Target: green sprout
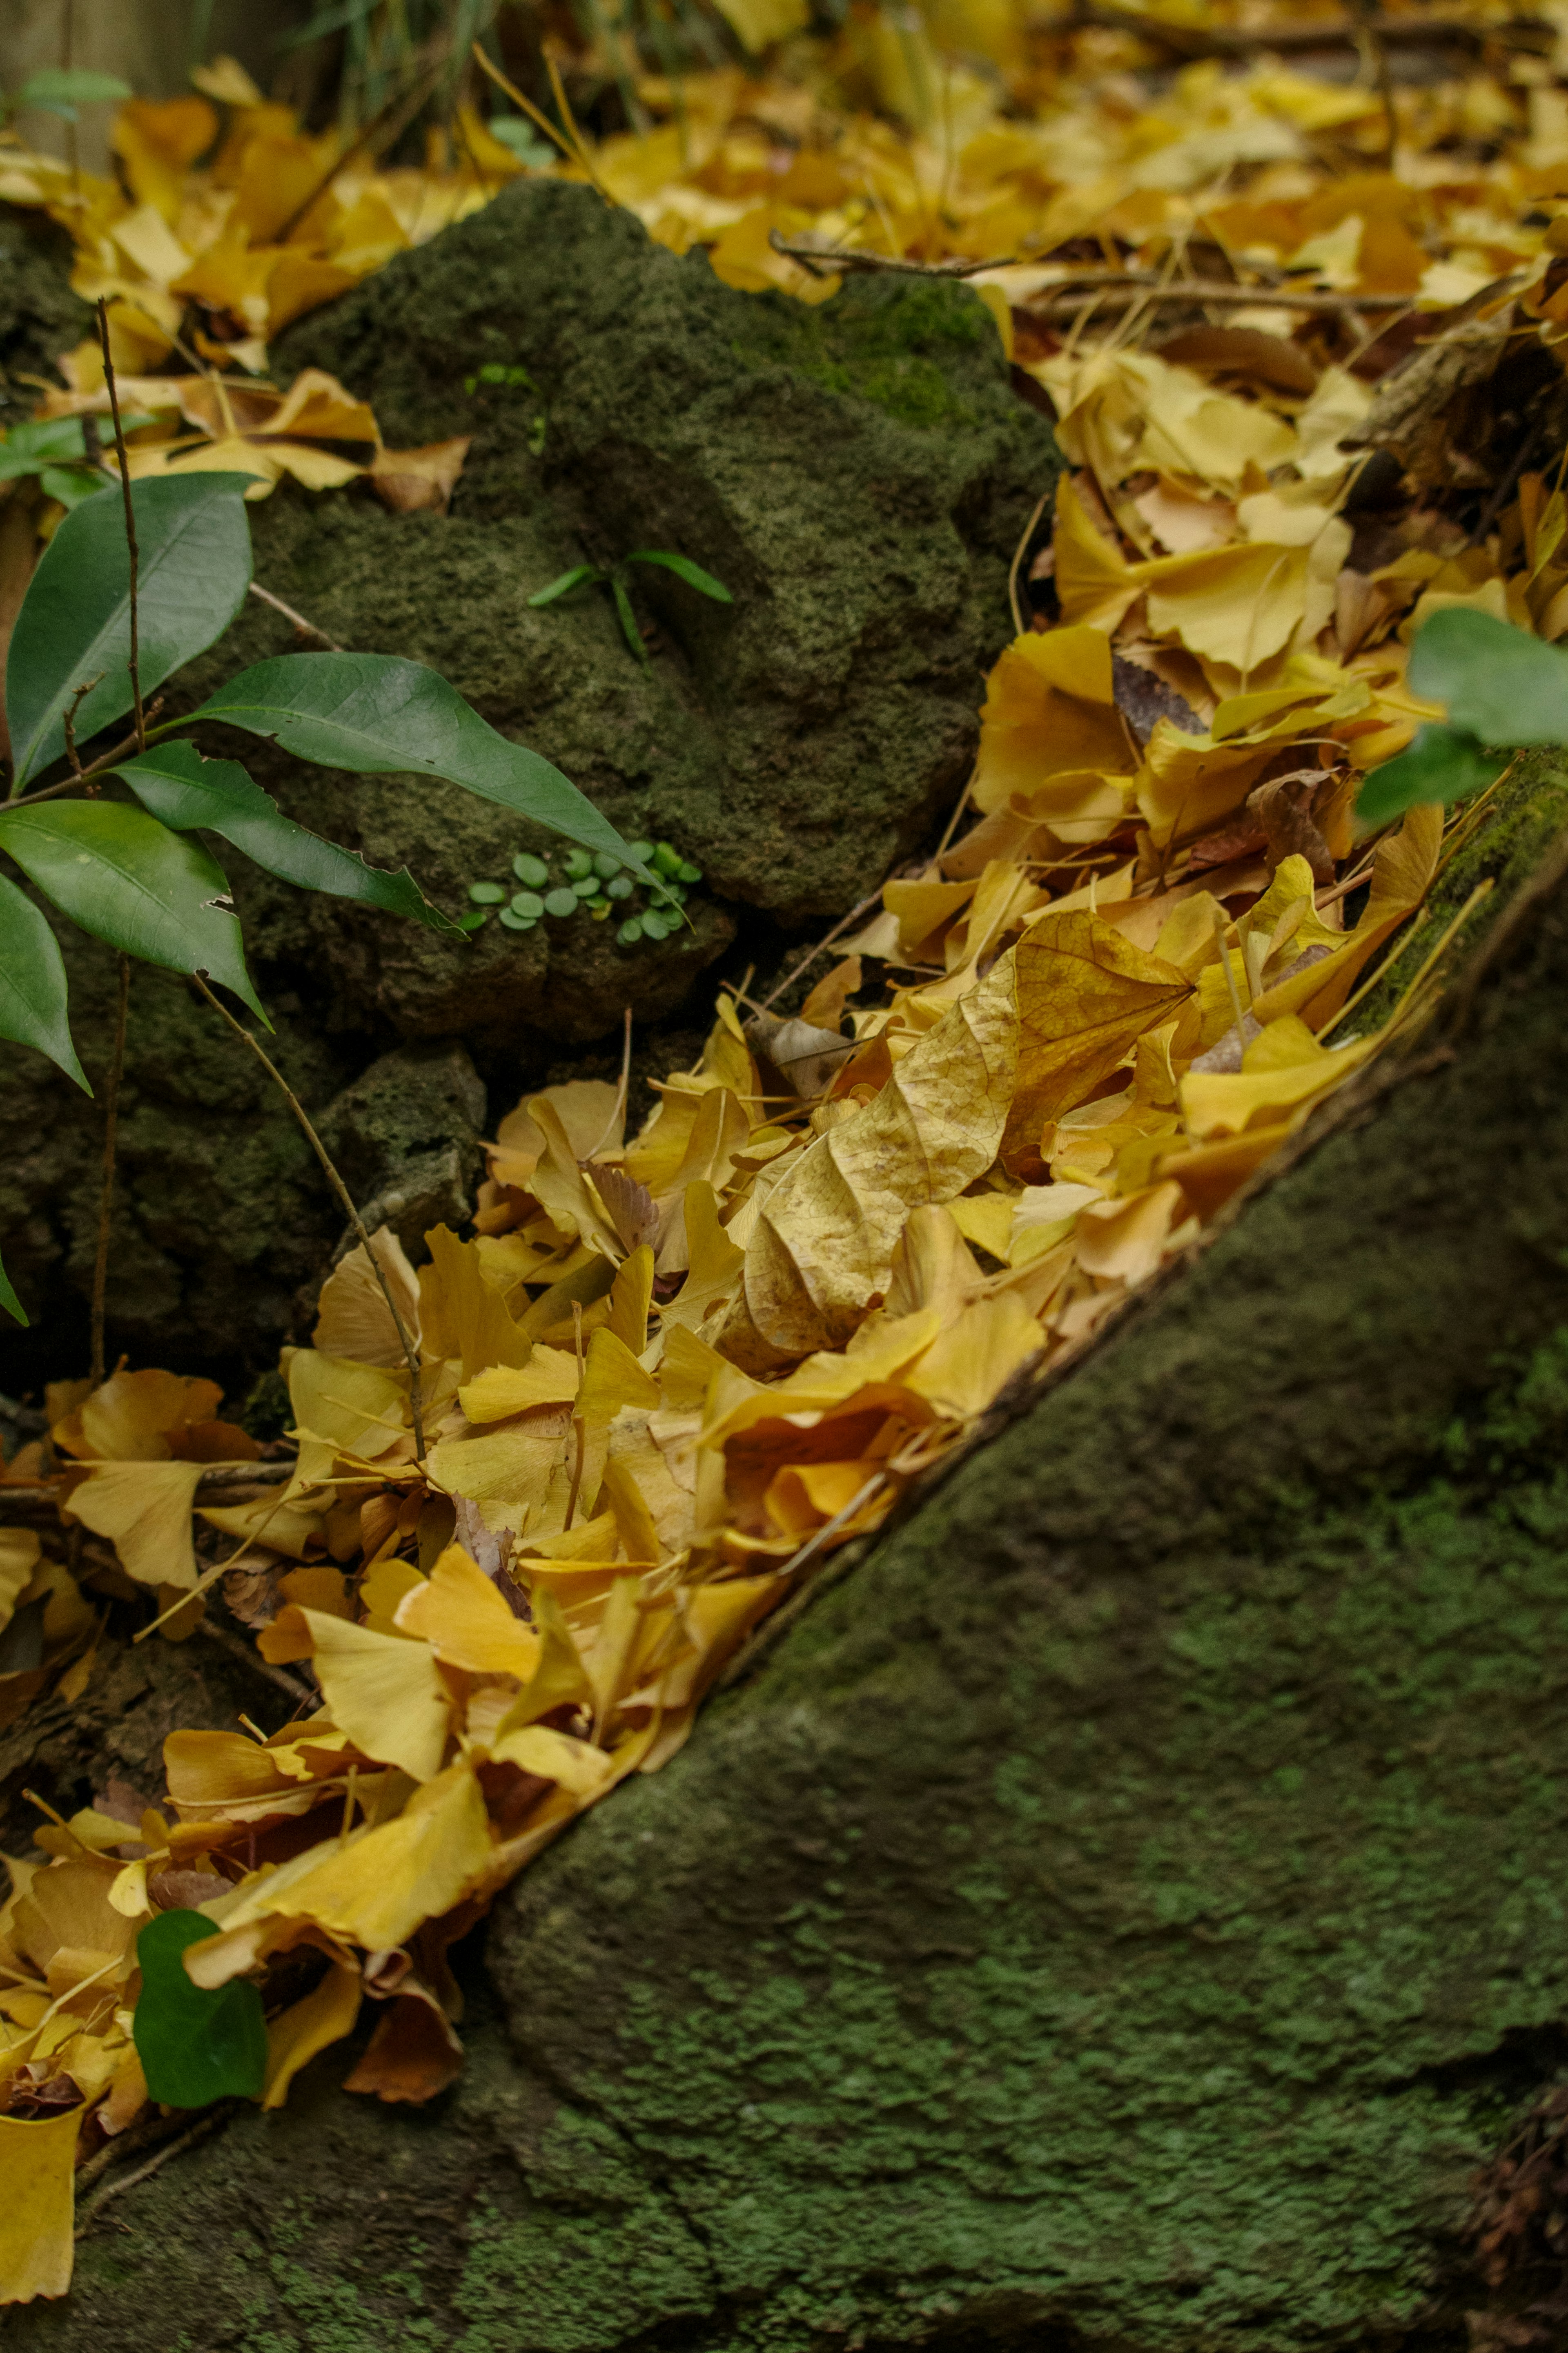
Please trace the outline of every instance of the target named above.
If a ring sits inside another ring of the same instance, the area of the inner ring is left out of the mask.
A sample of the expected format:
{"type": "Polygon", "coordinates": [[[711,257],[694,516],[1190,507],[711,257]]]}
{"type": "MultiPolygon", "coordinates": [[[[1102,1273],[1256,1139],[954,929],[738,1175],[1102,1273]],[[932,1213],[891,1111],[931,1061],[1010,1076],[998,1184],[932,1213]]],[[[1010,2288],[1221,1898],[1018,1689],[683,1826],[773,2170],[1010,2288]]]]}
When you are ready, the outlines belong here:
{"type": "Polygon", "coordinates": [[[669,570],[689,586],[713,601],[732,604],[731,595],[716,578],[686,557],[668,551],[644,550],[633,552],[621,564],[606,567],[584,563],[572,568],[527,599],[530,607],[542,608],[586,586],[608,586],[629,649],[645,667],[650,660],[632,608],[626,578],[626,566],[635,564],[656,565],[669,570]]]}
{"type": "MultiPolygon", "coordinates": [[[[101,470],[89,455],[80,417],[19,421],[0,438],[0,482],[35,476],[47,495],[58,501],[68,511],[106,487],[113,478],[101,470]]],[[[133,430],[153,421],[148,416],[129,416],[122,419],[125,430],[133,430]]]]}

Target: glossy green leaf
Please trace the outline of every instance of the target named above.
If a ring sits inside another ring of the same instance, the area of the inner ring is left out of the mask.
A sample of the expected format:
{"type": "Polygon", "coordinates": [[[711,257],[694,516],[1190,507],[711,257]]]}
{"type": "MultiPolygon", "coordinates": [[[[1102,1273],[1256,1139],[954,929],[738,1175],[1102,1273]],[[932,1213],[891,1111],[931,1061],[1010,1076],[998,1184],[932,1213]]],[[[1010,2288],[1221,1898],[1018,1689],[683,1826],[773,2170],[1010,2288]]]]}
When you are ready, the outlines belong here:
{"type": "MultiPolygon", "coordinates": [[[[6,666],[6,711],[18,786],[64,751],[63,718],[79,686],[96,681],[76,712],[75,729],[79,744],[125,713],[132,705],[129,670],[129,564],[121,493],[118,484],[83,501],[61,522],[34,574],[16,624],[6,666]]],[[[144,696],[221,635],[245,597],[251,574],[251,550],[242,496],[252,478],[226,472],[146,480],[132,486],[139,548],[140,672],[144,696]]]]}
{"type": "Polygon", "coordinates": [[[492,730],[439,673],[418,663],[380,654],[289,654],[255,665],[218,691],[195,713],[270,738],[300,758],[358,774],[415,773],[444,777],[594,850],[605,849],[632,863],[626,844],[587,798],[549,761],[492,730]]]}
{"type": "Polygon", "coordinates": [[[22,804],[0,809],[1,846],[64,913],[97,936],[142,960],[184,973],[200,971],[232,992],[266,1021],[246,969],[238,919],[226,904],[229,889],[222,870],[200,844],[169,829],[142,810],[116,803],[54,800],[34,808],[22,804]]]}
{"type": "Polygon", "coordinates": [[[133,2017],[133,2038],[152,2100],[171,2106],[194,2109],[226,2096],[260,2097],[266,2075],[268,2037],[258,1988],[243,1978],[211,1991],[193,1985],[183,1962],[185,1949],[217,1934],[214,1922],[195,1910],[176,1909],[163,1913],[140,1932],[135,1953],[142,1981],[133,2017]]]}
{"type": "Polygon", "coordinates": [[[1510,746],[1568,742],[1568,654],[1489,615],[1454,606],[1439,611],[1415,634],[1407,673],[1412,689],[1420,696],[1445,702],[1450,725],[1485,744],[1510,746]]]}
{"type": "Polygon", "coordinates": [[[92,1092],[76,1054],[68,1026],[67,976],[59,947],[47,919],[27,895],[5,877],[0,877],[0,1036],[35,1049],[51,1060],[88,1093],[92,1092]]]}
{"type": "Polygon", "coordinates": [[[603,576],[594,565],[585,564],[574,567],[559,576],[545,587],[529,597],[527,601],[531,608],[542,607],[556,600],[579,586],[598,581],[603,576]]]}
{"type": "Polygon", "coordinates": [[[1419,728],[1414,741],[1405,752],[1369,773],[1356,803],[1356,815],[1363,824],[1381,826],[1416,803],[1450,801],[1472,796],[1494,781],[1508,764],[1505,758],[1494,756],[1471,736],[1452,727],[1427,723],[1419,728]]]}
{"type": "Polygon", "coordinates": [[[176,739],[126,761],[118,770],[145,807],[165,825],[181,831],[200,828],[219,834],[266,871],[302,889],[356,901],[422,923],[437,933],[459,938],[458,927],[426,899],[406,870],[395,873],[369,867],[363,858],[313,834],[285,816],[237,762],[204,759],[191,743],[176,739]]]}
{"type": "Polygon", "coordinates": [[[30,1321],[5,1273],[3,1262],[0,1262],[0,1306],[18,1323],[25,1327],[28,1326],[30,1321]]]}
{"type": "Polygon", "coordinates": [[[629,562],[656,565],[667,568],[687,584],[709,598],[728,604],[734,602],[731,593],[711,575],[687,558],[673,552],[645,550],[635,552],[627,558],[629,562]]]}

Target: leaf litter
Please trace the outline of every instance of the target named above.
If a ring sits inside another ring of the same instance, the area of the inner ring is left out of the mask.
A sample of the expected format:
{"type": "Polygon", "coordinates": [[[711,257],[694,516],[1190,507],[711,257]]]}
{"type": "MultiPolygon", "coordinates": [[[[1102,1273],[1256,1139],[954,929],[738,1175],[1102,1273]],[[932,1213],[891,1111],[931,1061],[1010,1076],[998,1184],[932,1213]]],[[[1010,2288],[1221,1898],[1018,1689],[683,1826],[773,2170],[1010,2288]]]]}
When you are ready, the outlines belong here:
{"type": "MultiPolygon", "coordinates": [[[[677,251],[701,245],[729,284],[826,300],[857,259],[973,268],[1024,391],[1053,413],[1067,468],[1014,565],[1015,634],[988,676],[963,827],[899,876],[793,1014],[726,990],[699,1062],[663,1077],[647,1120],[626,1135],[624,1090],[585,1080],[538,1091],[500,1124],[468,1237],[437,1227],[417,1268],[384,1228],[325,1282],[310,1345],[284,1350],[289,1437],[262,1457],[209,1384],[145,1368],[49,1391],[47,1424],[0,1472],[0,1717],[88,1690],[110,1604],[143,1598],[162,1639],[187,1639],[216,1589],[300,1704],[282,1729],[179,1729],[165,1743],[166,1794],[110,1787],[16,1860],[1,1920],[0,2295],[20,2301],[69,2285],[72,2174],[149,2114],[237,2091],[277,2106],[308,2061],[374,2016],[346,2089],[397,2103],[428,2100],[462,2067],[451,1950],[500,1889],[585,1808],[679,1753],[706,1694],[784,1599],[973,1439],[1005,1392],[1070,1360],[1127,1298],[1180,1256],[1331,1094],[1432,1004],[1439,958],[1429,955],[1376,1032],[1352,1017],[1474,818],[1420,804],[1373,833],[1354,818],[1363,779],[1443,713],[1405,675],[1415,629],[1447,606],[1568,633],[1568,528],[1542,430],[1510,469],[1473,420],[1527,345],[1554,385],[1568,303],[1568,114],[1544,58],[1515,53],[1396,93],[1393,170],[1382,96],[1256,55],[1162,70],[1161,26],[1036,34],[1010,16],[963,21],[969,63],[879,15],[816,42],[789,0],[724,7],[742,45],[795,36],[770,66],[642,83],[649,130],[569,146],[561,175],[590,179],[677,251]],[[1446,509],[1477,484],[1495,491],[1469,533],[1446,509]],[[419,1414],[383,1283],[418,1354],[419,1414]],[[1399,488],[1377,508],[1357,495],[1380,460],[1399,488]]],[[[523,167],[474,114],[416,171],[347,160],[223,65],[195,99],[126,107],[115,130],[122,181],[94,182],[0,142],[0,197],[47,206],[74,237],[79,292],[111,292],[127,396],[149,411],[133,469],[216,464],[326,491],[367,477],[396,507],[445,501],[464,445],[387,454],[367,407],[325,376],[267,385],[265,341],[294,317],[487,201],[523,167]]],[[[105,396],[85,345],[39,414],[90,417],[105,396]]],[[[1218,6],[1171,17],[1176,39],[1237,37],[1218,6]]]]}

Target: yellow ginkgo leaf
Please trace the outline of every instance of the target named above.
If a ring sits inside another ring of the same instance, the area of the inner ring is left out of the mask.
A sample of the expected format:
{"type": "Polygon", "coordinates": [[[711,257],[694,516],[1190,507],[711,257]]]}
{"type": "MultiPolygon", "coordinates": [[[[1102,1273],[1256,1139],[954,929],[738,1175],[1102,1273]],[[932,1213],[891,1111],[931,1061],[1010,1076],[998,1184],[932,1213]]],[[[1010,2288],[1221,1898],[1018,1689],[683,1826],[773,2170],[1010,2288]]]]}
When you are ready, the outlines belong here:
{"type": "Polygon", "coordinates": [[[1040,1353],[1045,1340],[1039,1324],[1016,1293],[1005,1292],[972,1303],[946,1327],[905,1377],[910,1388],[946,1413],[966,1419],[984,1411],[1010,1379],[1040,1353]]]}
{"type": "Polygon", "coordinates": [[[1112,924],[1085,912],[1049,913],[1030,927],[1016,951],[1018,1017],[1017,1080],[1001,1149],[1005,1159],[1037,1153],[1042,1124],[1085,1101],[1131,1049],[1140,1035],[1172,1017],[1192,992],[1186,974],[1136,947],[1112,924]]]}
{"type": "Polygon", "coordinates": [[[371,1257],[392,1293],[406,1334],[416,1345],[419,1338],[419,1296],[417,1278],[393,1228],[384,1226],[372,1234],[369,1251],[363,1243],[345,1254],[321,1288],[317,1318],[311,1339],[313,1348],[321,1355],[388,1369],[402,1369],[405,1361],[403,1345],[371,1257]]]}
{"type": "Polygon", "coordinates": [[[321,1354],[313,1349],[298,1349],[289,1359],[287,1375],[291,1406],[299,1429],[330,1444],[338,1452],[368,1460],[381,1458],[408,1430],[406,1385],[384,1369],[321,1354]]]}
{"type": "Polygon", "coordinates": [[[37,2296],[62,2297],[70,2286],[74,2255],[74,2168],[78,2138],[87,2107],[79,2105],[37,2120],[0,2116],[0,2302],[26,2303],[37,2296]]]}
{"type": "Polygon", "coordinates": [[[622,1409],[655,1409],[662,1401],[659,1384],[639,1363],[623,1339],[606,1325],[594,1332],[588,1345],[584,1373],[575,1409],[587,1419],[607,1423],[622,1409]]]}
{"type": "Polygon", "coordinates": [[[498,1363],[468,1380],[458,1393],[464,1413],[471,1423],[483,1426],[544,1405],[573,1404],[576,1398],[583,1370],[574,1351],[535,1344],[525,1364],[514,1366],[498,1363]]]}
{"type": "Polygon", "coordinates": [[[32,1580],[41,1555],[41,1539],[35,1531],[19,1528],[0,1528],[0,1630],[9,1623],[18,1599],[32,1580]]]}
{"type": "Polygon", "coordinates": [[[399,1815],[389,1822],[361,1828],[324,1849],[311,1849],[240,1892],[240,1900],[226,1910],[221,1935],[188,1947],[184,1966],[194,1983],[209,1989],[250,1965],[266,1941],[247,1933],[268,1921],[310,1921],[331,1936],[347,1938],[369,1951],[384,1951],[405,1943],[423,1922],[450,1910],[482,1876],[494,1850],[482,1793],[470,1767],[461,1760],[416,1792],[399,1815]]]}
{"type": "Polygon", "coordinates": [[[118,1558],[129,1575],[143,1584],[190,1588],[199,1576],[191,1531],[195,1488],[209,1465],[201,1462],[166,1461],[101,1462],[73,1493],[66,1508],[87,1526],[113,1543],[118,1558]]]}
{"type": "Polygon", "coordinates": [[[792,1357],[841,1343],[858,1322],[873,1292],[885,1289],[894,1246],[912,1207],[952,1199],[989,1165],[998,1147],[1014,1085],[1018,1041],[1013,958],[1009,954],[910,1051],[872,1102],[809,1145],[768,1198],[748,1247],[744,1271],[745,1303],[752,1324],[772,1348],[792,1357]]]}
{"type": "Polygon", "coordinates": [[[364,1755],[401,1768],[417,1781],[429,1782],[439,1772],[450,1726],[450,1700],[430,1648],[312,1609],[299,1610],[310,1636],[312,1665],[332,1721],[364,1755]]]}
{"type": "Polygon", "coordinates": [[[509,1732],[491,1751],[495,1762],[513,1763],[527,1772],[554,1781],[578,1798],[593,1797],[604,1787],[613,1771],[611,1758],[595,1746],[537,1724],[509,1732]]]}
{"type": "Polygon", "coordinates": [[[325,1978],[310,1992],[268,2021],[267,2060],[261,2105],[270,2110],[283,2105],[295,2075],[321,2051],[351,2032],[356,2022],[363,1995],[363,1978],[360,1969],[334,1955],[325,1978]]]}
{"type": "Polygon", "coordinates": [[[502,1296],[487,1280],[477,1243],[461,1241],[443,1224],[426,1235],[432,1260],[418,1274],[421,1321],[429,1354],[460,1362],[462,1380],[468,1381],[488,1366],[525,1366],[531,1344],[515,1324],[502,1296]]]}
{"type": "Polygon", "coordinates": [[[452,1545],[442,1553],[429,1577],[408,1591],[395,1611],[395,1624],[405,1632],[421,1637],[441,1659],[476,1673],[509,1673],[526,1683],[538,1665],[540,1637],[514,1614],[496,1585],[460,1546],[452,1545]]]}

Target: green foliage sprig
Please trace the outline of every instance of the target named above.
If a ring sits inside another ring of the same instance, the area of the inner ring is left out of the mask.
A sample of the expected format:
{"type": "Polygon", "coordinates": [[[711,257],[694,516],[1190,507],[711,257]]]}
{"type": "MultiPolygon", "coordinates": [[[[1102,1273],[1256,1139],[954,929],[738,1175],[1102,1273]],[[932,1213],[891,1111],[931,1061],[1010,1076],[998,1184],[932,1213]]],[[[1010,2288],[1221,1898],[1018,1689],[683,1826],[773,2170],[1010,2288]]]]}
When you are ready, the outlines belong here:
{"type": "Polygon", "coordinates": [[[609,587],[626,643],[636,658],[646,666],[649,659],[630,601],[626,576],[626,566],[637,563],[664,567],[710,600],[732,605],[731,594],[714,577],[688,558],[670,551],[645,550],[633,552],[620,564],[606,568],[586,563],[573,567],[527,599],[530,607],[542,608],[583,586],[600,586],[609,587]]]}
{"type": "MultiPolygon", "coordinates": [[[[142,726],[142,699],[219,638],[246,597],[253,566],[242,475],[207,473],[157,478],[87,497],[65,516],[37,568],[15,627],[7,666],[6,711],[15,763],[11,796],[0,807],[0,848],[54,906],[84,930],[132,957],[220,983],[269,1027],[250,979],[226,877],[196,832],[217,834],[265,870],[297,886],[377,907],[458,939],[462,929],[429,902],[408,872],[388,873],[289,819],[237,762],[205,759],[189,739],[169,740],[183,722],[142,726]],[[138,726],[87,767],[76,745],[135,712],[138,726]],[[135,804],[97,798],[100,779],[114,774],[131,788],[135,804]]],[[[243,671],[193,712],[272,741],[305,762],[357,774],[407,774],[447,780],[636,871],[651,889],[658,879],[566,776],[539,754],[496,733],[440,674],[416,662],[372,653],[300,653],[267,659],[243,671]]],[[[70,1035],[65,966],[53,930],[24,891],[0,872],[0,1035],[40,1051],[90,1092],[70,1035]]],[[[0,1306],[26,1321],[0,1267],[0,1306]]]]}
{"type": "Polygon", "coordinates": [[[1463,799],[1492,784],[1509,764],[1501,754],[1515,748],[1568,743],[1568,653],[1489,615],[1454,606],[1436,613],[1415,635],[1407,673],[1414,692],[1447,706],[1447,721],[1421,725],[1408,749],[1370,773],[1357,802],[1357,814],[1365,823],[1382,826],[1415,803],[1463,799]]]}

